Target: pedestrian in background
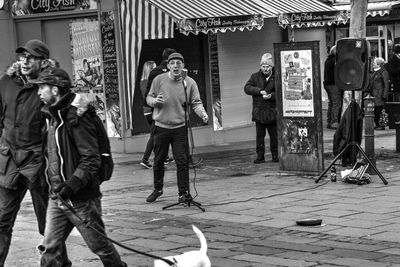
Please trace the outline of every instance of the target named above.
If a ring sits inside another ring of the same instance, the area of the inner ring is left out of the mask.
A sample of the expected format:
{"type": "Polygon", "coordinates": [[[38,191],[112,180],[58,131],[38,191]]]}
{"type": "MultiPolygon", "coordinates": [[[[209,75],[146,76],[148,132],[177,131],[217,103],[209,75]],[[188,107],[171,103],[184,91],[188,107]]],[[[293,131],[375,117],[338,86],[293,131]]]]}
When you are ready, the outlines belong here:
{"type": "Polygon", "coordinates": [[[149,158],[153,150],[153,133],[154,125],[152,117],[152,108],[147,105],[145,96],[147,88],[148,80],[151,71],[156,67],[156,63],[153,61],[146,61],[143,66],[142,77],[141,76],[140,88],[142,93],[144,106],[143,104],[143,107],[144,115],[150,127],[150,134],[145,150],[144,154],[140,163],[143,167],[150,169],[152,166],[149,161],[149,158]]]}
{"type": "Polygon", "coordinates": [[[324,86],[326,93],[327,91],[328,99],[327,122],[327,128],[332,129],[337,129],[339,124],[341,111],[342,107],[343,98],[343,94],[342,90],[335,85],[335,64],[336,50],[336,46],[333,46],[330,50],[329,54],[325,62],[324,66],[324,86]]]}
{"type": "Polygon", "coordinates": [[[368,92],[374,97],[375,105],[374,112],[375,130],[385,130],[385,126],[379,123],[381,116],[383,110],[385,106],[385,102],[387,101],[387,97],[389,90],[389,75],[387,71],[384,67],[385,62],[383,58],[378,57],[373,60],[373,71],[370,76],[370,80],[368,88],[368,92]]]}
{"type": "Polygon", "coordinates": [[[101,217],[101,200],[100,184],[101,180],[98,174],[101,163],[101,156],[99,151],[98,126],[103,127],[101,120],[97,115],[94,107],[89,105],[89,101],[80,95],[71,92],[71,81],[69,75],[59,67],[41,72],[33,82],[39,84],[38,95],[45,105],[42,110],[46,114],[48,127],[46,137],[45,152],[47,157],[46,180],[50,187],[49,191],[50,199],[47,211],[45,234],[42,245],[38,247],[41,254],[40,266],[44,267],[65,266],[71,266],[71,262],[68,258],[65,241],[74,227],[79,231],[91,251],[99,257],[104,266],[123,267],[127,266],[121,259],[113,244],[98,232],[106,236],[104,223],[101,217]],[[70,202],[75,212],[68,209],[60,199],[70,202]],[[97,230],[91,229],[89,225],[97,230]],[[80,220],[78,216],[84,220],[80,220]]]}
{"type": "Polygon", "coordinates": [[[192,198],[189,194],[189,160],[188,156],[189,152],[187,122],[188,118],[189,106],[206,124],[208,120],[208,116],[203,106],[196,82],[192,78],[183,76],[182,71],[184,67],[184,59],[181,54],[174,52],[168,58],[168,66],[169,72],[157,76],[152,83],[150,91],[147,97],[147,103],[154,108],[153,115],[153,120],[155,121],[154,138],[154,152],[155,154],[153,172],[154,176],[154,190],[145,201],[150,202],[154,202],[157,198],[163,194],[163,184],[165,170],[164,166],[164,162],[168,154],[170,143],[177,168],[178,198],[179,203],[187,203],[192,198]]]}
{"type": "Polygon", "coordinates": [[[266,131],[267,129],[270,139],[270,149],[273,162],[278,162],[278,149],[277,126],[277,113],[276,108],[275,85],[274,77],[275,75],[273,59],[272,55],[269,52],[262,55],[260,63],[260,70],[257,72],[252,74],[250,78],[245,85],[244,89],[245,93],[252,96],[252,121],[254,121],[256,126],[256,152],[257,156],[254,162],[255,164],[264,163],[265,161],[265,141],[266,131]]]}
{"type": "Polygon", "coordinates": [[[387,71],[388,71],[390,83],[392,84],[393,96],[393,101],[400,101],[400,44],[395,44],[393,48],[393,53],[390,57],[388,61],[384,66],[387,71]]]}
{"type": "Polygon", "coordinates": [[[28,189],[29,190],[37,220],[39,233],[44,235],[46,211],[48,201],[47,188],[44,181],[43,172],[42,135],[42,128],[45,124],[45,119],[41,111],[42,104],[37,95],[38,86],[29,81],[36,78],[43,69],[56,64],[54,61],[49,60],[49,50],[46,44],[39,40],[30,40],[23,46],[16,48],[17,59],[0,80],[0,127],[2,131],[0,141],[0,267],[4,265],[10,246],[13,228],[21,203],[28,189]]]}

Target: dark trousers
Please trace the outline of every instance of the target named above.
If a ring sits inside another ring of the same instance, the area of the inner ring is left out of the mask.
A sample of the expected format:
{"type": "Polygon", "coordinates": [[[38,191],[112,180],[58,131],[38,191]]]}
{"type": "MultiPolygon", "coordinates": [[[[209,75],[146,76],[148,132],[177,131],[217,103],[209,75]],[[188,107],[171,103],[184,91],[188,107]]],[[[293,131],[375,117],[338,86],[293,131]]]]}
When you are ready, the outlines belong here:
{"type": "Polygon", "coordinates": [[[147,143],[143,157],[143,161],[144,160],[148,161],[153,150],[154,144],[154,127],[154,122],[152,118],[152,114],[148,114],[147,113],[146,118],[150,126],[150,134],[149,139],[147,143]]]}
{"type": "Polygon", "coordinates": [[[35,213],[37,218],[39,233],[43,235],[45,228],[46,211],[48,202],[48,193],[39,185],[33,184],[25,177],[21,176],[20,178],[21,182],[16,190],[0,187],[0,266],[3,267],[8,253],[11,241],[13,227],[22,201],[28,189],[29,189],[31,196],[35,213]]]}
{"type": "Polygon", "coordinates": [[[256,122],[256,147],[257,159],[265,159],[264,154],[265,156],[265,141],[266,131],[267,129],[270,139],[270,148],[271,154],[273,158],[277,158],[278,156],[278,143],[277,130],[277,126],[276,122],[274,123],[262,123],[256,122]]]}
{"type": "Polygon", "coordinates": [[[383,110],[384,106],[383,105],[381,106],[375,106],[374,109],[374,116],[375,126],[378,127],[380,126],[379,123],[380,118],[382,110],[383,110]]]}
{"type": "Polygon", "coordinates": [[[164,183],[164,175],[165,171],[164,167],[164,163],[168,155],[169,147],[171,144],[173,155],[177,169],[177,182],[179,194],[187,193],[189,188],[189,176],[188,153],[188,135],[186,126],[173,129],[168,129],[156,126],[154,127],[154,164],[153,168],[154,180],[154,188],[157,190],[162,190],[164,183]]]}
{"type": "Polygon", "coordinates": [[[329,126],[334,123],[339,123],[343,100],[343,91],[336,86],[334,85],[325,85],[324,87],[327,93],[328,97],[328,105],[327,118],[327,122],[328,126],[329,126]]]}

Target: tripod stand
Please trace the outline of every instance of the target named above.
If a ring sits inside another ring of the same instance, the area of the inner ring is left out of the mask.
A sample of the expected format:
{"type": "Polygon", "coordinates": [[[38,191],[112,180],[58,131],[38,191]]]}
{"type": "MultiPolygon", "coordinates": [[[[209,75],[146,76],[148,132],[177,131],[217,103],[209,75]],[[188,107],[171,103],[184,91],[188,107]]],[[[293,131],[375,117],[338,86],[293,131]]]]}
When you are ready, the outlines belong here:
{"type": "Polygon", "coordinates": [[[357,117],[356,110],[356,106],[357,104],[355,100],[355,94],[352,90],[352,97],[351,102],[349,106],[351,115],[350,120],[350,125],[351,123],[350,130],[351,130],[350,137],[350,141],[345,147],[333,160],[329,165],[319,176],[315,181],[317,184],[321,178],[326,174],[339,158],[351,148],[351,154],[350,158],[352,162],[350,163],[355,164],[356,159],[357,155],[357,151],[361,153],[365,160],[369,163],[371,167],[380,178],[385,185],[389,184],[386,180],[375,166],[368,157],[356,140],[357,139],[356,124],[357,117]]]}
{"type": "MultiPolygon", "coordinates": [[[[190,168],[189,164],[190,158],[190,151],[192,151],[193,151],[194,145],[193,133],[189,119],[188,111],[190,106],[188,97],[187,92],[187,85],[185,79],[183,79],[182,82],[184,90],[185,99],[185,103],[183,105],[185,117],[185,126],[188,137],[187,136],[186,149],[186,162],[188,171],[189,173],[190,168]],[[191,145],[191,150],[189,148],[189,140],[191,145]]],[[[182,204],[188,207],[193,206],[191,205],[195,206],[204,212],[205,212],[205,210],[201,205],[200,203],[193,200],[193,198],[190,193],[190,181],[188,185],[188,190],[185,202],[179,202],[166,206],[162,208],[163,210],[175,206],[182,204]]],[[[192,167],[195,168],[195,166],[192,167]]]]}

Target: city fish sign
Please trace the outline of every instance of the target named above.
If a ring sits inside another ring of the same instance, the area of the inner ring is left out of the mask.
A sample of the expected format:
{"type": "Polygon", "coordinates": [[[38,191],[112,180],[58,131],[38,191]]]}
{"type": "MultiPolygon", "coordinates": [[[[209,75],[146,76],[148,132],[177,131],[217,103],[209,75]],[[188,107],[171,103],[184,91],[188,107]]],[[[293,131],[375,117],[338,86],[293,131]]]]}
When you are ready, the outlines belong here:
{"type": "Polygon", "coordinates": [[[229,29],[233,30],[238,28],[241,29],[247,28],[251,29],[251,28],[255,27],[259,29],[263,26],[263,19],[261,15],[243,15],[241,16],[237,16],[215,17],[195,18],[185,19],[181,20],[180,24],[180,28],[182,32],[186,33],[191,32],[196,33],[200,32],[204,32],[220,30],[229,29]]]}
{"type": "Polygon", "coordinates": [[[11,8],[12,14],[15,16],[19,16],[32,14],[43,13],[55,12],[76,10],[89,9],[96,9],[97,5],[96,0],[27,0],[23,1],[17,0],[13,0],[11,8]]]}
{"type": "Polygon", "coordinates": [[[309,27],[324,26],[325,24],[329,25],[334,24],[339,24],[341,23],[346,24],[349,19],[349,13],[346,11],[327,11],[323,12],[313,12],[291,13],[286,13],[278,15],[278,24],[285,29],[288,25],[292,27],[296,26],[297,27],[305,26],[309,27]]]}

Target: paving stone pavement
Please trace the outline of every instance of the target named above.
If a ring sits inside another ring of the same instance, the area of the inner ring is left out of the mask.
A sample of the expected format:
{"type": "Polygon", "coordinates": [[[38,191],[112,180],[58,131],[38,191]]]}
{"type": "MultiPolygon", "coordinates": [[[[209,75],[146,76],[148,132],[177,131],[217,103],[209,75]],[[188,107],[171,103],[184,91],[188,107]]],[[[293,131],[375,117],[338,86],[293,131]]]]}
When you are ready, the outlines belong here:
{"type": "MultiPolygon", "coordinates": [[[[204,158],[202,165],[191,173],[192,195],[207,211],[203,212],[194,206],[184,207],[179,205],[163,210],[164,206],[177,202],[177,193],[174,163],[167,166],[164,194],[154,204],[145,203],[145,199],[152,190],[152,170],[144,169],[138,164],[141,154],[124,154],[114,155],[117,163],[112,180],[103,184],[103,212],[108,234],[112,238],[134,249],[160,256],[172,255],[199,248],[199,241],[191,229],[192,223],[202,230],[208,242],[208,253],[213,266],[357,266],[400,266],[400,219],[399,193],[400,187],[399,154],[395,153],[395,139],[394,130],[377,133],[375,141],[378,168],[390,184],[384,185],[377,175],[372,176],[372,184],[359,186],[340,182],[331,182],[327,177],[315,184],[315,177],[303,176],[280,172],[277,163],[253,164],[254,154],[253,142],[244,142],[219,146],[196,148],[196,156],[204,158]],[[295,221],[308,218],[322,218],[322,225],[311,227],[297,226],[295,221]]],[[[42,239],[38,233],[29,194],[22,205],[14,230],[12,244],[6,266],[38,266],[39,257],[35,249],[42,239]]],[[[67,242],[68,252],[74,266],[101,266],[101,262],[90,252],[77,232],[73,231],[67,242]]],[[[152,259],[118,247],[124,260],[131,266],[152,266],[152,259]]],[[[333,130],[324,130],[325,167],[332,161],[331,148],[333,130]]]]}

